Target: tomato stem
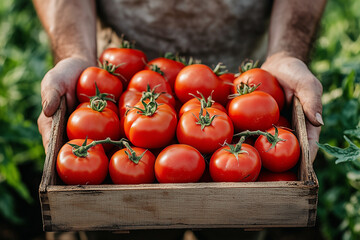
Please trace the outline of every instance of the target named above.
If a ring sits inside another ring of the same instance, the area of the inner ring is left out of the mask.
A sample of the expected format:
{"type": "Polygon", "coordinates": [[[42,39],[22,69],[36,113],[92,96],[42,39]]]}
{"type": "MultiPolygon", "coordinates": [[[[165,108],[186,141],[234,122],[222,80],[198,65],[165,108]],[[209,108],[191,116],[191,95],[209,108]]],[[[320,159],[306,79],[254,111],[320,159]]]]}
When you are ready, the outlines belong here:
{"type": "Polygon", "coordinates": [[[150,101],[147,103],[146,104],[145,99],[141,99],[141,100],[142,105],[143,103],[144,109],[137,107],[131,107],[138,110],[137,114],[141,114],[145,116],[152,116],[157,110],[159,104],[157,103],[155,99],[151,98],[150,97],[150,101]]]}
{"type": "Polygon", "coordinates": [[[251,69],[256,68],[257,68],[259,60],[258,62],[258,60],[254,62],[253,60],[249,59],[245,59],[242,63],[240,67],[239,68],[240,74],[245,72],[251,69]]]}
{"type": "Polygon", "coordinates": [[[225,65],[222,64],[224,63],[219,62],[215,67],[213,71],[217,76],[223,75],[224,74],[228,72],[228,70],[227,70],[225,65]]]}
{"type": "Polygon", "coordinates": [[[268,132],[264,132],[259,130],[255,131],[251,131],[247,130],[240,133],[234,134],[234,137],[245,137],[261,135],[265,136],[267,139],[267,140],[271,145],[270,149],[274,148],[278,142],[283,141],[287,141],[284,139],[282,139],[278,137],[278,128],[275,126],[274,125],[275,131],[274,135],[268,132]]]}
{"type": "Polygon", "coordinates": [[[197,92],[201,97],[201,98],[191,93],[188,94],[192,96],[195,98],[200,101],[201,105],[201,107],[206,108],[212,107],[213,103],[214,103],[216,102],[212,99],[212,95],[214,91],[215,90],[213,90],[208,98],[206,99],[203,94],[198,91],[197,92]]]}
{"type": "Polygon", "coordinates": [[[260,82],[258,85],[246,83],[241,82],[241,83],[236,86],[236,89],[237,93],[233,94],[231,94],[227,97],[230,99],[232,99],[239,96],[251,93],[255,91],[261,84],[260,82]]]}
{"type": "Polygon", "coordinates": [[[95,145],[107,143],[113,144],[121,147],[125,145],[126,141],[127,140],[123,138],[117,141],[113,140],[112,140],[109,138],[103,139],[105,140],[96,140],[92,142],[89,144],[87,144],[87,136],[86,138],[81,146],[75,145],[77,144],[72,144],[68,143],[69,145],[73,147],[72,151],[75,156],[80,157],[86,157],[87,155],[87,153],[90,148],[95,146],[95,145]]]}
{"type": "Polygon", "coordinates": [[[106,100],[100,99],[99,97],[95,97],[90,100],[90,105],[91,109],[93,109],[95,111],[102,112],[105,108],[107,105],[107,104],[106,100]]]}
{"type": "Polygon", "coordinates": [[[195,118],[199,121],[196,122],[197,125],[201,125],[201,130],[203,130],[206,126],[210,126],[217,115],[213,115],[211,118],[209,113],[202,105],[199,112],[199,118],[197,118],[194,114],[195,118]],[[204,108],[206,112],[205,116],[204,117],[203,112],[204,108]]]}
{"type": "Polygon", "coordinates": [[[128,151],[125,151],[125,152],[127,155],[129,159],[130,160],[136,164],[138,164],[141,159],[147,151],[147,148],[141,155],[137,156],[135,151],[131,148],[128,142],[123,142],[123,145],[126,147],[128,151]]]}
{"type": "Polygon", "coordinates": [[[227,144],[226,142],[226,145],[231,149],[225,149],[225,151],[227,151],[231,153],[236,157],[237,161],[239,160],[238,158],[239,154],[243,154],[244,153],[248,154],[248,152],[244,150],[242,150],[242,144],[243,144],[245,140],[245,136],[242,136],[237,144],[233,145],[234,144],[227,144]]]}
{"type": "Polygon", "coordinates": [[[120,74],[116,73],[115,74],[116,69],[120,67],[122,65],[126,63],[118,64],[120,65],[115,65],[111,63],[110,63],[106,60],[102,61],[104,62],[102,64],[98,59],[98,64],[99,68],[103,69],[110,73],[111,74],[116,76],[120,76],[120,74]]]}
{"type": "Polygon", "coordinates": [[[161,72],[160,66],[159,68],[156,64],[152,64],[149,66],[150,70],[151,70],[160,74],[163,76],[164,76],[164,72],[162,70],[161,72]]]}

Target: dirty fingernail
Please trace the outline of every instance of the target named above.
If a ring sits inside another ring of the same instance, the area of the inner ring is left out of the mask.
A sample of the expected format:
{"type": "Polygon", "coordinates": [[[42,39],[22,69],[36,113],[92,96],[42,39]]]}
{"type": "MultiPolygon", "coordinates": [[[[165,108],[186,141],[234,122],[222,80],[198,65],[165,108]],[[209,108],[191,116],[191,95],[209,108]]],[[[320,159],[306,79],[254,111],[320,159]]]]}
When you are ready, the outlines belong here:
{"type": "Polygon", "coordinates": [[[320,113],[316,113],[316,116],[315,116],[318,123],[322,125],[324,125],[324,123],[322,117],[320,113]]]}
{"type": "Polygon", "coordinates": [[[48,104],[47,100],[46,102],[45,100],[42,105],[44,111],[44,108],[45,110],[48,104]]]}

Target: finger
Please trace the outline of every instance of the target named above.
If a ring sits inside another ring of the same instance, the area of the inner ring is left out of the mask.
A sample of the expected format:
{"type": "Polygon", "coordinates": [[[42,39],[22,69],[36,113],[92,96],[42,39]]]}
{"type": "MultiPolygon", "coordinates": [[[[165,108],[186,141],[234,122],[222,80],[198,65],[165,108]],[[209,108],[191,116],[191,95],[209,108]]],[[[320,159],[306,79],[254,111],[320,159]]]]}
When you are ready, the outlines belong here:
{"type": "Polygon", "coordinates": [[[47,153],[48,146],[49,142],[51,129],[52,123],[52,119],[51,117],[47,117],[45,116],[43,111],[42,111],[38,119],[38,127],[39,131],[42,136],[43,145],[45,150],[45,153],[47,153]]]}
{"type": "Polygon", "coordinates": [[[58,108],[60,104],[60,100],[61,96],[65,94],[65,89],[61,83],[60,85],[59,77],[59,73],[58,75],[56,69],[51,69],[45,76],[41,83],[41,90],[42,104],[44,115],[48,117],[52,116],[58,108]]]}
{"type": "Polygon", "coordinates": [[[319,137],[321,129],[321,127],[317,127],[313,125],[308,121],[306,121],[306,125],[308,138],[310,154],[310,159],[313,164],[317,154],[318,148],[317,142],[319,141],[319,137]]]}

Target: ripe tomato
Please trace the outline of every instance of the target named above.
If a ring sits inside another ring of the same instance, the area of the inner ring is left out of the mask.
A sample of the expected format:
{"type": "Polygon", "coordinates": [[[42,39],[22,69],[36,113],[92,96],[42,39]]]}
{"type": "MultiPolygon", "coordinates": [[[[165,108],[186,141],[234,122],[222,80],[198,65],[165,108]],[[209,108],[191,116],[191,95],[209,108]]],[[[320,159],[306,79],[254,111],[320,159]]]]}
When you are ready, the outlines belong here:
{"type": "Polygon", "coordinates": [[[96,91],[95,82],[100,90],[100,92],[109,94],[117,102],[123,90],[123,85],[121,81],[114,75],[110,73],[106,70],[101,68],[95,67],[89,67],[83,71],[79,78],[77,83],[76,90],[77,97],[80,102],[89,102],[89,97],[96,95],[96,91]]]}
{"type": "Polygon", "coordinates": [[[251,130],[262,130],[264,131],[270,128],[278,121],[279,117],[279,109],[277,104],[273,97],[265,92],[257,91],[256,91],[236,97],[229,102],[228,109],[228,113],[233,122],[236,131],[251,130]]]}
{"type": "Polygon", "coordinates": [[[120,74],[119,78],[122,82],[125,88],[128,83],[135,73],[141,70],[143,70],[147,62],[147,58],[145,54],[141,51],[136,49],[128,48],[109,48],[104,50],[99,59],[101,63],[105,61],[105,60],[114,65],[117,66],[115,73],[120,74]]]}
{"type": "Polygon", "coordinates": [[[147,91],[148,85],[153,90],[155,86],[155,92],[158,93],[165,92],[171,94],[173,93],[169,84],[166,80],[160,73],[150,70],[142,70],[134,75],[131,79],[128,86],[128,90],[134,90],[140,92],[147,91]]]}
{"type": "Polygon", "coordinates": [[[212,156],[210,160],[209,167],[210,173],[213,181],[218,182],[251,182],[256,181],[261,169],[261,161],[260,156],[257,150],[253,147],[245,143],[241,145],[242,152],[234,151],[236,152],[231,152],[231,148],[229,146],[225,146],[217,150],[212,156]]]}
{"type": "Polygon", "coordinates": [[[194,64],[185,67],[179,72],[175,81],[175,85],[174,87],[176,95],[181,102],[184,103],[191,99],[193,97],[188,93],[196,94],[199,90],[207,99],[212,93],[212,97],[215,101],[220,103],[225,106],[228,100],[227,98],[229,94],[230,90],[230,85],[224,84],[224,82],[216,75],[212,69],[205,65],[201,64],[194,64]]]}
{"type": "Polygon", "coordinates": [[[184,113],[180,119],[178,124],[176,133],[178,141],[183,144],[187,144],[194,147],[202,153],[211,153],[222,146],[225,143],[230,143],[234,134],[234,130],[232,122],[228,115],[222,111],[212,108],[208,108],[202,112],[200,108],[196,108],[184,113]]]}
{"type": "Polygon", "coordinates": [[[235,83],[231,92],[236,93],[236,86],[242,82],[243,83],[253,84],[256,85],[260,84],[256,90],[254,91],[262,91],[266,92],[272,96],[276,101],[280,110],[283,108],[285,102],[285,98],[284,93],[282,88],[275,77],[273,75],[266,71],[262,69],[258,68],[254,68],[240,74],[240,76],[235,79],[233,83],[235,83]]]}
{"type": "MultiPolygon", "coordinates": [[[[138,103],[141,99],[143,95],[144,92],[140,92],[135,90],[126,90],[121,96],[119,100],[119,104],[118,104],[120,115],[122,118],[124,116],[126,111],[129,109],[127,106],[131,107],[138,103]]],[[[156,100],[159,104],[164,103],[169,105],[175,107],[175,100],[174,96],[168,93],[161,93],[156,99],[156,100]]],[[[146,91],[146,92],[151,93],[151,90],[150,92],[146,91]]]]}
{"type": "MultiPolygon", "coordinates": [[[[107,176],[108,168],[108,159],[101,144],[93,146],[87,151],[87,155],[84,157],[79,157],[73,154],[73,147],[68,144],[64,144],[60,150],[57,157],[56,167],[58,175],[63,182],[69,185],[76,185],[101,184],[107,176]]],[[[84,139],[75,139],[68,142],[68,143],[73,144],[80,146],[84,143],[84,139]]],[[[87,140],[88,144],[92,142],[92,140],[87,140]]]]}
{"type": "Polygon", "coordinates": [[[115,153],[111,158],[109,165],[109,170],[110,176],[114,184],[134,184],[153,183],[155,180],[154,168],[155,160],[155,156],[149,151],[142,148],[134,147],[130,149],[125,148],[120,150],[115,153]]]}
{"type": "Polygon", "coordinates": [[[171,88],[174,89],[175,80],[177,75],[185,66],[183,63],[170,59],[163,57],[159,57],[148,62],[148,65],[144,68],[146,69],[150,69],[151,65],[155,65],[160,68],[160,69],[164,74],[165,79],[167,80],[171,88]]]}
{"type": "MultiPolygon", "coordinates": [[[[300,148],[299,143],[295,135],[289,131],[279,128],[278,131],[278,137],[286,141],[278,141],[273,148],[271,143],[269,143],[266,137],[262,135],[258,137],[254,145],[258,151],[261,157],[263,165],[265,168],[273,172],[283,172],[288,170],[295,166],[299,159],[300,155],[300,148]]],[[[275,128],[272,128],[266,132],[268,132],[273,135],[275,134],[275,128]]]]}
{"type": "MultiPolygon", "coordinates": [[[[84,139],[87,137],[94,140],[102,140],[108,137],[113,140],[118,140],[120,137],[120,122],[118,117],[115,112],[105,107],[102,111],[97,111],[90,108],[79,108],[74,111],[70,116],[67,123],[67,135],[69,139],[84,139]]],[[[105,149],[109,150],[110,145],[104,145],[105,149]]]]}
{"type": "MultiPolygon", "coordinates": [[[[177,116],[174,108],[169,105],[165,104],[159,104],[156,109],[150,114],[142,114],[137,108],[132,108],[127,114],[124,119],[124,128],[126,136],[130,140],[132,144],[138,147],[147,148],[158,148],[166,146],[174,137],[177,123],[177,116]]],[[[142,102],[140,102],[135,105],[135,107],[143,109],[145,108],[142,102]]]]}
{"type": "Polygon", "coordinates": [[[276,173],[268,171],[266,169],[262,169],[264,170],[261,170],[260,174],[257,180],[257,181],[261,182],[270,181],[297,181],[297,176],[294,172],[290,171],[283,172],[279,173],[276,173]]]}
{"type": "MultiPolygon", "coordinates": [[[[110,101],[106,101],[107,103],[106,109],[107,108],[115,112],[118,117],[119,115],[119,110],[117,106],[114,102],[110,101]]],[[[83,108],[91,108],[90,103],[91,102],[83,102],[78,105],[76,109],[83,108]]]]}
{"type": "Polygon", "coordinates": [[[179,112],[179,116],[180,118],[183,114],[183,113],[188,111],[192,109],[200,108],[201,106],[201,102],[202,100],[206,108],[213,108],[217,109],[226,113],[226,109],[220,104],[214,101],[208,99],[208,101],[207,102],[205,98],[202,99],[198,98],[192,98],[182,105],[179,112]]]}
{"type": "Polygon", "coordinates": [[[201,177],[205,169],[205,161],[203,157],[197,149],[188,145],[182,144],[175,144],[167,147],[162,151],[160,153],[156,159],[155,164],[155,172],[156,178],[159,183],[180,183],[197,182],[201,177]]]}

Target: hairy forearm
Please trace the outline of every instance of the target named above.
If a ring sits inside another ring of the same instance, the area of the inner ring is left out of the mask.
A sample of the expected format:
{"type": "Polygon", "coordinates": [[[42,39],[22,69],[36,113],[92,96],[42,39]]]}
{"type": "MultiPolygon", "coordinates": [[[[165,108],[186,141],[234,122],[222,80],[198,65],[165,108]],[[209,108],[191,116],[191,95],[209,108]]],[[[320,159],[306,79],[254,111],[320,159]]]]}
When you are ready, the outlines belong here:
{"type": "Polygon", "coordinates": [[[54,56],[55,63],[56,63],[63,59],[70,57],[79,57],[91,62],[96,62],[96,12],[94,0],[33,0],[34,5],[40,20],[42,23],[50,39],[51,44],[54,56]]]}
{"type": "Polygon", "coordinates": [[[283,52],[284,54],[298,58],[305,62],[307,62],[310,49],[316,33],[317,27],[321,18],[324,8],[326,4],[326,0],[275,0],[272,12],[270,26],[269,34],[268,57],[276,53],[283,52]]]}

